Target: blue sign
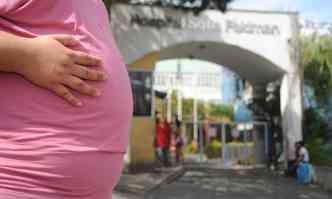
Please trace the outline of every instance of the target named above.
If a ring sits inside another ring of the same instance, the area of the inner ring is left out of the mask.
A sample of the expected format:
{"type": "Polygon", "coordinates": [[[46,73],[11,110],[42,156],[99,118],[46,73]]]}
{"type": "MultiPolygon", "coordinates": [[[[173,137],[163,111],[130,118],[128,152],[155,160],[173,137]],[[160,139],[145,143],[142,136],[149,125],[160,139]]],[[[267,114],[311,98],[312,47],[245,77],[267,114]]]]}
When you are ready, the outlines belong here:
{"type": "Polygon", "coordinates": [[[234,107],[234,121],[238,123],[246,123],[252,121],[253,115],[252,111],[249,109],[243,100],[236,100],[234,107]]]}

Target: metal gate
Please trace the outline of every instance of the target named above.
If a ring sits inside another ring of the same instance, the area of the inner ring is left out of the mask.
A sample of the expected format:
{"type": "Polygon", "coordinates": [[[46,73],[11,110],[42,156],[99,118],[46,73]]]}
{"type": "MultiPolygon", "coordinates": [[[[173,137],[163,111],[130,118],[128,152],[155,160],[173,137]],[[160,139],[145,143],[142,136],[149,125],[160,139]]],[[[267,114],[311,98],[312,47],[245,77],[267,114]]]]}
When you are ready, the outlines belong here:
{"type": "Polygon", "coordinates": [[[267,163],[268,151],[268,126],[266,122],[253,122],[249,124],[238,124],[212,123],[198,122],[196,123],[185,123],[183,131],[184,131],[185,149],[185,159],[187,163],[213,163],[222,167],[247,166],[262,165],[267,163]]]}

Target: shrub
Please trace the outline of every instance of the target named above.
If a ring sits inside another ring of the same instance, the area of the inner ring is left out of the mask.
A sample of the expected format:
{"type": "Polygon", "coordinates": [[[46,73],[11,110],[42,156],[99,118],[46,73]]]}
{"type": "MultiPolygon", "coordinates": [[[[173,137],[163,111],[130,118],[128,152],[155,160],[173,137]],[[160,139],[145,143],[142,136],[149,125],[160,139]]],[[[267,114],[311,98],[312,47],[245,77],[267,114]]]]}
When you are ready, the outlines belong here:
{"type": "Polygon", "coordinates": [[[185,153],[188,154],[192,154],[197,153],[198,149],[197,143],[196,145],[194,142],[189,144],[185,147],[185,153]]]}
{"type": "Polygon", "coordinates": [[[212,142],[205,147],[205,153],[208,159],[220,158],[221,156],[221,150],[222,146],[221,142],[217,140],[213,140],[212,142]]]}
{"type": "Polygon", "coordinates": [[[325,166],[332,166],[332,146],[328,142],[328,124],[326,120],[323,116],[317,109],[313,108],[309,108],[305,110],[305,114],[304,131],[304,140],[308,149],[310,156],[311,162],[318,165],[325,166]]]}
{"type": "Polygon", "coordinates": [[[332,156],[331,158],[332,146],[329,144],[324,144],[323,139],[317,138],[306,144],[306,146],[308,149],[312,163],[323,166],[332,166],[332,156]]]}

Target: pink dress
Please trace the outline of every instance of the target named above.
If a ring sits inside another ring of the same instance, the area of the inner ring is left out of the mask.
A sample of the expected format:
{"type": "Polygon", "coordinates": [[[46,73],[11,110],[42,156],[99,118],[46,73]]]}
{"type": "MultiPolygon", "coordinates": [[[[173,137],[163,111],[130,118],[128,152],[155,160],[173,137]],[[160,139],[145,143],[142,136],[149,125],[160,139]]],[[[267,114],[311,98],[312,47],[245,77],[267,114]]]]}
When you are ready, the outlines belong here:
{"type": "Polygon", "coordinates": [[[103,59],[103,67],[99,68],[109,74],[108,80],[101,82],[88,82],[102,91],[102,96],[95,98],[80,95],[75,93],[85,103],[82,108],[73,107],[50,91],[35,86],[16,74],[0,73],[0,199],[110,199],[112,190],[118,179],[122,168],[123,155],[128,143],[128,134],[132,112],[132,95],[127,71],[114,42],[110,28],[107,12],[101,0],[0,0],[0,31],[6,31],[24,37],[33,37],[51,34],[69,34],[74,36],[80,41],[80,45],[75,49],[93,54],[103,59]]]}

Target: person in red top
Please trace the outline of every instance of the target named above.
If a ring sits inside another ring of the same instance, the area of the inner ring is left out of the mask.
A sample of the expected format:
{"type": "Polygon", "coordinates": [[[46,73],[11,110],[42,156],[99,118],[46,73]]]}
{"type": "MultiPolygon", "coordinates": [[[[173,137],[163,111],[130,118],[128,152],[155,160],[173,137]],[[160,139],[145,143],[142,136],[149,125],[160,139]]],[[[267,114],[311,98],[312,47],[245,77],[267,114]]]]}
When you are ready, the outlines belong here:
{"type": "Polygon", "coordinates": [[[155,144],[157,152],[157,156],[159,160],[163,163],[164,166],[170,166],[169,157],[169,152],[170,140],[171,130],[169,124],[165,121],[163,117],[159,117],[161,118],[157,118],[156,123],[156,137],[155,144]]]}

